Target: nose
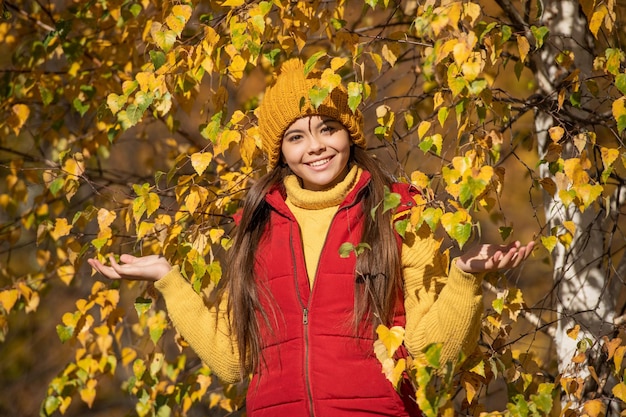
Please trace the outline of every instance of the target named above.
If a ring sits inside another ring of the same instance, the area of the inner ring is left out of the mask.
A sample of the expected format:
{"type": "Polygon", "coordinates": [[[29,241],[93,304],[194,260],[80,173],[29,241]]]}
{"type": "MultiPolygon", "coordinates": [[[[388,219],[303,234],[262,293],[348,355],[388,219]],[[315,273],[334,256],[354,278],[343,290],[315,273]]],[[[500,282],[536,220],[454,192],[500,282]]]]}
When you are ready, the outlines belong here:
{"type": "Polygon", "coordinates": [[[323,141],[319,136],[318,134],[313,133],[310,135],[309,142],[309,148],[308,152],[312,154],[317,154],[325,150],[325,145],[323,141]]]}

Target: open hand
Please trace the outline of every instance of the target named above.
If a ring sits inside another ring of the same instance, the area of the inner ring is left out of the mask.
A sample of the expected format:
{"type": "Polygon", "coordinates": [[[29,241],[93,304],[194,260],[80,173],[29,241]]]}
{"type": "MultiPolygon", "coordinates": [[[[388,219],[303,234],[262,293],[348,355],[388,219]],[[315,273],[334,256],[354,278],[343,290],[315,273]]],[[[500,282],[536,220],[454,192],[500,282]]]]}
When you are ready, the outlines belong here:
{"type": "Polygon", "coordinates": [[[144,280],[149,281],[157,281],[171,270],[172,268],[168,261],[164,257],[157,255],[152,255],[141,257],[137,257],[127,254],[120,255],[120,260],[123,264],[118,263],[112,255],[109,257],[111,265],[107,266],[96,259],[90,258],[87,262],[96,270],[107,278],[112,279],[144,280]]]}
{"type": "Polygon", "coordinates": [[[470,273],[492,271],[515,268],[530,255],[534,246],[534,241],[524,245],[517,241],[509,245],[501,245],[487,244],[477,245],[471,248],[462,255],[456,261],[457,267],[463,271],[470,273]]]}

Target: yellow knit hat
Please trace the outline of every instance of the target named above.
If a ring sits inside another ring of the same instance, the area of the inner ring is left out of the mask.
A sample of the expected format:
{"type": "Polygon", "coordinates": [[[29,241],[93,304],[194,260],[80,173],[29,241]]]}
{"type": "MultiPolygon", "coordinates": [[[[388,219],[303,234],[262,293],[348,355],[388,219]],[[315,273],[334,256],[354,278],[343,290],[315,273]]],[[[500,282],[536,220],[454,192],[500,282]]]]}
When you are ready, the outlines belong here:
{"type": "Polygon", "coordinates": [[[312,71],[306,76],[303,62],[298,59],[292,59],[285,62],[281,67],[281,71],[273,85],[267,88],[263,99],[257,111],[258,123],[264,151],[268,159],[268,171],[272,170],[277,164],[280,158],[281,144],[284,133],[293,122],[302,117],[313,115],[322,115],[331,117],[341,122],[347,129],[354,144],[365,149],[366,143],[362,129],[363,120],[360,111],[353,112],[348,105],[348,94],[343,86],[339,86],[331,92],[316,110],[309,100],[309,93],[312,88],[320,85],[320,76],[319,72],[312,71]]]}

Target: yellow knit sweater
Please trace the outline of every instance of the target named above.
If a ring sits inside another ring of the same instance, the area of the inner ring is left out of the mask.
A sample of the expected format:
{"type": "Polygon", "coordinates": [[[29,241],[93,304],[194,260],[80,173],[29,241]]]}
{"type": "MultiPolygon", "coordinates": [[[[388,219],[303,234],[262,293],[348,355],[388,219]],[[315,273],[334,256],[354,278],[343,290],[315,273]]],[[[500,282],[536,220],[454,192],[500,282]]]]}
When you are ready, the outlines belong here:
{"type": "MultiPolygon", "coordinates": [[[[442,361],[455,360],[460,352],[470,353],[477,343],[482,312],[481,277],[462,272],[453,261],[448,273],[449,258],[440,252],[440,244],[429,232],[429,228],[425,227],[416,233],[407,233],[402,248],[402,262],[405,286],[406,331],[405,344],[410,353],[418,352],[430,343],[443,342],[442,361]]],[[[195,292],[176,267],[172,271],[158,281],[156,287],[164,297],[170,318],[177,329],[205,364],[223,381],[231,383],[237,382],[246,374],[240,368],[236,341],[230,331],[226,297],[212,304],[195,292]]],[[[331,221],[341,201],[357,182],[362,171],[355,166],[342,183],[330,190],[322,192],[314,192],[302,189],[296,177],[289,177],[284,181],[288,196],[286,202],[299,223],[304,243],[305,258],[309,280],[312,285],[323,243],[331,221]]]]}

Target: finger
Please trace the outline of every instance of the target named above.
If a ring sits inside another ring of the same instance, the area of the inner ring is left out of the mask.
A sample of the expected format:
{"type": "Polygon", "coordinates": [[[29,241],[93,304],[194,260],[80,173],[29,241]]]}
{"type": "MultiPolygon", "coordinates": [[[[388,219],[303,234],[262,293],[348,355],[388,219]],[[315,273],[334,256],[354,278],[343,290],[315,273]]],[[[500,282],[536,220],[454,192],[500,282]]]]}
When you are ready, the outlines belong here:
{"type": "Polygon", "coordinates": [[[112,268],[104,265],[97,260],[93,259],[89,259],[88,262],[94,269],[102,275],[109,279],[119,279],[122,277],[112,268]]]}

